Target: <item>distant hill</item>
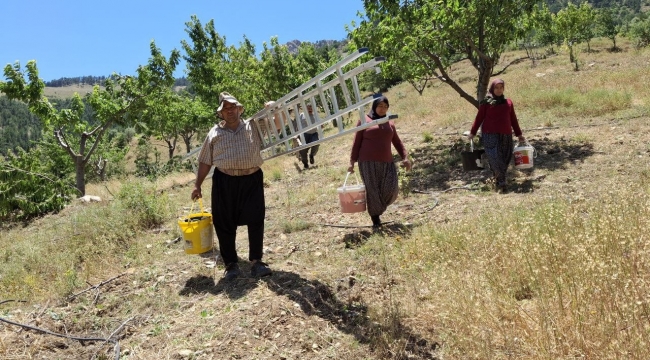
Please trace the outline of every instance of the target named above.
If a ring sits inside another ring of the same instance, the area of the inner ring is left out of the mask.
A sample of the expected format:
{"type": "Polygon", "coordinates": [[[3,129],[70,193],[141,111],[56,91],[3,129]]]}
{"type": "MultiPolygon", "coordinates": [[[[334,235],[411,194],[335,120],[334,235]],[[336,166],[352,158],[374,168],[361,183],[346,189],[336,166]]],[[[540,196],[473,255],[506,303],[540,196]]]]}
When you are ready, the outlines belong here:
{"type": "Polygon", "coordinates": [[[82,84],[71,84],[64,86],[58,87],[46,86],[44,90],[44,95],[49,98],[59,98],[64,99],[71,98],[76,93],[83,97],[85,95],[92,92],[94,85],[82,84]]]}
{"type": "MultiPolygon", "coordinates": [[[[340,53],[347,44],[347,40],[319,40],[312,43],[317,50],[328,47],[333,48],[339,49],[340,53]]],[[[299,40],[292,40],[285,44],[288,48],[289,52],[292,54],[297,54],[299,46],[304,42],[299,40]]]]}
{"type": "Polygon", "coordinates": [[[80,76],[78,77],[65,77],[45,82],[46,87],[63,87],[73,85],[93,85],[97,84],[102,85],[107,78],[106,76],[80,76]]]}
{"type": "MultiPolygon", "coordinates": [[[[104,83],[108,77],[104,76],[80,76],[78,77],[65,77],[45,82],[46,87],[56,88],[60,88],[74,86],[78,86],[82,87],[89,86],[92,90],[92,86],[97,85],[104,85],[104,83]]],[[[174,86],[186,86],[190,84],[186,77],[176,78],[175,81],[174,86]]]]}

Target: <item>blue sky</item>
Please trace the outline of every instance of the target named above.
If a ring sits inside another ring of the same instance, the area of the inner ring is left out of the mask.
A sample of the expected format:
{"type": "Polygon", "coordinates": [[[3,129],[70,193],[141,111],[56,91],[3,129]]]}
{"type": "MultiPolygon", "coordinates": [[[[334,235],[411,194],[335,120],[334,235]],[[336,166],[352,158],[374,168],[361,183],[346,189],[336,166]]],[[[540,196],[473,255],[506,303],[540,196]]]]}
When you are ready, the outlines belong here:
{"type": "MultiPolygon", "coordinates": [[[[358,20],[357,11],[363,11],[362,0],[239,0],[233,1],[211,0],[62,0],[0,0],[0,64],[2,68],[17,61],[23,66],[30,60],[36,60],[40,77],[46,81],[65,77],[109,75],[114,72],[133,75],[138,66],[146,63],[149,57],[149,44],[152,39],[167,57],[174,47],[182,52],[180,41],[186,38],[185,25],[193,14],[204,24],[213,18],[218,34],[225,36],[228,45],[238,45],[245,35],[256,45],[257,54],[262,50],[262,43],[277,35],[281,44],[296,39],[303,41],[330,40],[343,40],[347,35],[344,26],[358,20]]],[[[176,76],[182,76],[185,67],[182,63],[176,76]]]]}

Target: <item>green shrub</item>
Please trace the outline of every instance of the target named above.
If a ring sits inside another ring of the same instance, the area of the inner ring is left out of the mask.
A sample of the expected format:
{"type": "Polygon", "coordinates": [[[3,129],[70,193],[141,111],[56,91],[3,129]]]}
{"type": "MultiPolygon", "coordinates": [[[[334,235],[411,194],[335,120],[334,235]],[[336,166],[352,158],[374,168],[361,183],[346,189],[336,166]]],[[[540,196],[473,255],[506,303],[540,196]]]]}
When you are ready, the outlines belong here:
{"type": "Polygon", "coordinates": [[[139,225],[145,228],[151,228],[160,225],[166,221],[171,214],[169,199],[166,193],[158,194],[153,183],[142,181],[131,181],[124,184],[117,196],[118,200],[121,202],[121,206],[136,218],[139,225]]]}
{"type": "Polygon", "coordinates": [[[646,18],[645,20],[637,17],[632,20],[629,26],[629,33],[630,37],[634,40],[637,48],[641,48],[650,45],[650,17],[646,18]]]}

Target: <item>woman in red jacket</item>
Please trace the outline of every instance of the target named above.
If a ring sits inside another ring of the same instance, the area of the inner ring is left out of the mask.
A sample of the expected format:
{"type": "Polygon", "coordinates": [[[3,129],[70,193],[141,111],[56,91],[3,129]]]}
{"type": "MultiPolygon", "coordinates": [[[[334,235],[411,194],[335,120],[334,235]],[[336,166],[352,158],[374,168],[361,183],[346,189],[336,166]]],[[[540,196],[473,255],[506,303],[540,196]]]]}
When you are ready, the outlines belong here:
{"type": "MultiPolygon", "coordinates": [[[[386,123],[376,125],[360,131],[356,132],[352,148],[348,172],[354,172],[354,164],[358,161],[359,170],[366,189],[367,210],[372,220],[374,229],[381,227],[380,215],[382,215],[388,206],[396,200],[398,195],[398,181],[397,170],[393,160],[391,144],[395,147],[402,160],[402,166],[408,170],[412,168],[409,160],[407,151],[398,135],[393,120],[386,123]]],[[[366,118],[366,123],[386,116],[389,106],[388,100],[384,95],[374,100],[370,111],[366,118]]],[[[356,124],[361,126],[361,120],[356,124]]]]}
{"type": "Polygon", "coordinates": [[[470,140],[475,136],[479,128],[482,127],[482,140],[491,170],[492,169],[495,179],[495,190],[502,192],[507,192],[506,175],[507,170],[512,158],[514,144],[513,143],[512,133],[513,129],[520,142],[526,142],[519,125],[512,101],[504,97],[504,81],[497,78],[491,82],[486,99],[482,101],[472,127],[468,136],[470,140]]]}

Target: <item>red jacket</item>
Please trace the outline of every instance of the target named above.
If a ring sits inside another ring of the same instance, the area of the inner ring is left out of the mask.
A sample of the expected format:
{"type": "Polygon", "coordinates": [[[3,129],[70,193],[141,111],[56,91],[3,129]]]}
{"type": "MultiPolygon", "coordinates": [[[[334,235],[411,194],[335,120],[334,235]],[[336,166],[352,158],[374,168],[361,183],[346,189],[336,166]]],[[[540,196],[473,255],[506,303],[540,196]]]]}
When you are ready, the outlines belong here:
{"type": "MultiPolygon", "coordinates": [[[[393,120],[388,122],[370,127],[360,131],[356,132],[350,158],[351,162],[362,161],[393,162],[391,144],[395,147],[402,159],[406,158],[407,154],[406,150],[401,140],[398,135],[393,120]]],[[[373,121],[367,115],[366,122],[373,121]]],[[[362,123],[359,121],[357,127],[362,123]]]]}
{"type": "Polygon", "coordinates": [[[470,131],[475,136],[479,128],[482,124],[482,133],[512,134],[513,129],[516,136],[521,136],[522,132],[519,126],[512,101],[508,98],[506,104],[492,105],[485,103],[480,105],[478,113],[470,131]]]}

